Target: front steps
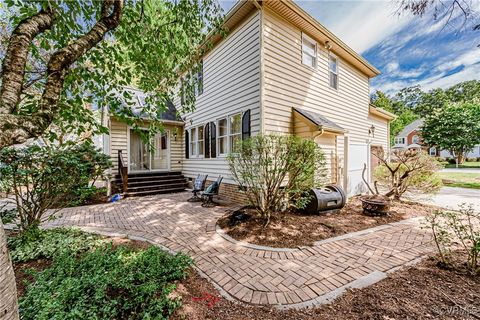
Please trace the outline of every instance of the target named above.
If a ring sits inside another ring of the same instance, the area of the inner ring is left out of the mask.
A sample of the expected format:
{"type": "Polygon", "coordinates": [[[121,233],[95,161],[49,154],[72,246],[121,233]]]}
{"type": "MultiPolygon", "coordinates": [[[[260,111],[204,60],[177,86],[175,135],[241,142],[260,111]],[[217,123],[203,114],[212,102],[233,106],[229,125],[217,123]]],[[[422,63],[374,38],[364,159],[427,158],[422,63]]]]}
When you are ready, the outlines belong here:
{"type": "Polygon", "coordinates": [[[126,192],[122,192],[122,182],[121,177],[117,174],[112,184],[112,186],[116,193],[122,193],[124,197],[141,196],[157,194],[179,192],[184,191],[187,186],[187,181],[181,172],[146,172],[144,173],[132,173],[128,174],[128,187],[126,192]]]}

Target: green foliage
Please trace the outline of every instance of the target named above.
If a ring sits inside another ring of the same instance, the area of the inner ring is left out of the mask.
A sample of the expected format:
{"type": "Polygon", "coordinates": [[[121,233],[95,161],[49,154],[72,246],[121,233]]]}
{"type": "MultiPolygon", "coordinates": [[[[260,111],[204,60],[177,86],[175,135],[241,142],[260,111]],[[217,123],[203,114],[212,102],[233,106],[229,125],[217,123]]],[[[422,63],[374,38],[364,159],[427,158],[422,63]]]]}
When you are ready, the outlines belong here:
{"type": "Polygon", "coordinates": [[[462,163],[465,153],[473,149],[475,145],[480,144],[480,102],[478,103],[447,103],[442,109],[436,109],[425,118],[422,130],[422,136],[425,142],[429,145],[434,145],[441,149],[448,150],[456,157],[459,163],[462,163]]]}
{"type": "MultiPolygon", "coordinates": [[[[1,191],[14,194],[20,221],[20,228],[24,231],[30,228],[37,228],[42,218],[48,209],[54,209],[58,210],[66,206],[79,204],[86,200],[86,190],[91,188],[96,180],[105,178],[106,170],[112,165],[109,157],[97,150],[90,144],[81,144],[72,146],[58,147],[40,147],[35,145],[22,148],[5,148],[0,151],[0,163],[4,164],[0,168],[0,175],[2,179],[1,191]]],[[[50,212],[52,218],[54,212],[50,212]]]]}
{"type": "MultiPolygon", "coordinates": [[[[394,95],[389,96],[378,90],[372,97],[371,102],[376,106],[396,114],[398,118],[391,122],[390,133],[391,142],[393,143],[393,138],[408,124],[419,118],[426,118],[446,108],[452,104],[480,104],[480,80],[472,80],[459,83],[447,89],[433,89],[427,92],[422,91],[420,86],[407,87],[401,90],[394,95]]],[[[430,145],[436,145],[436,142],[430,142],[430,145]]]]}
{"type": "Polygon", "coordinates": [[[60,228],[48,230],[38,230],[38,233],[33,237],[27,233],[8,238],[8,246],[13,263],[26,262],[42,258],[51,259],[64,253],[68,253],[74,255],[87,251],[98,246],[104,242],[99,236],[83,232],[81,230],[70,228],[60,228]]]}
{"type": "Polygon", "coordinates": [[[268,223],[271,213],[279,211],[291,205],[301,208],[306,205],[306,191],[315,186],[319,186],[325,183],[326,170],[324,154],[314,141],[303,139],[297,136],[283,135],[257,135],[239,143],[238,148],[239,152],[230,154],[228,158],[229,165],[234,178],[241,187],[243,187],[250,202],[262,217],[266,218],[268,223]]]}
{"type": "Polygon", "coordinates": [[[480,212],[475,212],[472,206],[462,204],[458,211],[436,211],[432,214],[426,217],[427,223],[427,227],[432,230],[434,236],[434,240],[439,254],[440,260],[444,265],[451,265],[451,257],[452,251],[458,248],[459,244],[466,256],[466,265],[468,270],[477,275],[480,271],[480,212]]]}
{"type": "Polygon", "coordinates": [[[383,155],[376,155],[379,159],[381,163],[374,171],[374,176],[378,183],[389,191],[384,195],[398,200],[403,196],[405,192],[432,193],[438,192],[442,185],[441,179],[437,173],[441,166],[434,158],[424,153],[412,150],[396,150],[391,157],[383,155]]]}
{"type": "MultiPolygon", "coordinates": [[[[103,127],[94,114],[95,110],[109,107],[109,111],[135,128],[142,116],[148,115],[152,121],[147,123],[151,132],[155,132],[161,129],[161,114],[167,110],[166,100],[173,101],[181,74],[196,67],[200,55],[212,45],[206,38],[209,33],[223,33],[220,27],[223,16],[221,7],[216,0],[201,0],[197,1],[185,0],[172,1],[166,0],[145,0],[141,1],[125,0],[120,25],[114,30],[108,33],[103,40],[79,58],[68,70],[58,105],[59,109],[54,118],[54,124],[64,131],[79,135],[88,130],[95,134],[107,132],[107,128],[103,127]],[[134,114],[131,107],[137,102],[127,86],[134,86],[148,93],[145,102],[134,114]],[[84,108],[88,104],[93,108],[84,108]]],[[[36,1],[6,0],[4,28],[10,32],[23,20],[33,16],[42,8],[49,6],[57,13],[53,27],[37,36],[30,47],[25,83],[21,104],[15,114],[28,116],[38,111],[39,96],[44,90],[47,65],[52,55],[91,30],[98,19],[103,1],[36,1]]],[[[58,138],[56,131],[48,130],[47,138],[53,140],[58,138]]],[[[183,106],[187,109],[193,108],[194,96],[183,106]]]]}
{"type": "Polygon", "coordinates": [[[79,256],[66,253],[61,254],[55,257],[52,266],[41,272],[32,272],[35,281],[27,286],[25,295],[21,298],[19,302],[22,319],[167,319],[181,303],[180,298],[173,298],[169,296],[175,288],[173,281],[183,279],[186,275],[186,270],[192,263],[191,259],[181,254],[171,255],[154,246],[142,251],[136,251],[125,247],[113,248],[110,244],[87,252],[79,256]]]}

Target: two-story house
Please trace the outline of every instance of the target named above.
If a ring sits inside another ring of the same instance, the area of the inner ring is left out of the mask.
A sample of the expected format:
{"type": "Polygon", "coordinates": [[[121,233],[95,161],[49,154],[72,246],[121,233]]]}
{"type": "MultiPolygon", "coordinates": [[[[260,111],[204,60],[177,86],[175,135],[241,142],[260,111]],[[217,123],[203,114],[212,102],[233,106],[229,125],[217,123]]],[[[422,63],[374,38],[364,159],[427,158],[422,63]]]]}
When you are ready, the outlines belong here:
{"type": "MultiPolygon", "coordinates": [[[[424,143],[422,137],[422,131],[423,119],[418,119],[407,125],[404,129],[395,136],[393,149],[421,149],[426,152],[430,155],[445,158],[453,158],[453,155],[449,151],[445,150],[441,150],[434,146],[429,146],[424,143]]],[[[465,158],[480,158],[480,145],[476,145],[473,149],[466,153],[465,158]]]]}
{"type": "MultiPolygon", "coordinates": [[[[262,1],[250,0],[238,2],[226,16],[225,25],[229,32],[227,37],[213,39],[214,47],[202,57],[203,68],[194,111],[183,116],[181,120],[168,113],[165,118],[165,132],[156,136],[153,142],[156,147],[154,152],[150,152],[135,132],[126,125],[112,118],[109,123],[110,131],[109,151],[116,167],[120,161],[127,168],[129,177],[133,178],[150,173],[161,177],[161,172],[170,177],[193,179],[200,173],[208,174],[208,180],[215,180],[218,175],[225,177],[220,193],[234,199],[242,194],[231,177],[226,156],[232,152],[236,139],[243,139],[256,134],[293,134],[316,141],[325,153],[331,182],[342,185],[350,195],[365,191],[361,176],[363,165],[367,165],[369,177],[373,164],[371,151],[381,148],[388,152],[389,122],[395,115],[369,105],[369,80],[380,72],[291,0],[270,0],[262,1]]],[[[179,98],[174,101],[174,107],[180,110],[181,102],[179,98]]],[[[154,187],[144,190],[144,193],[155,192],[154,187]]],[[[170,185],[163,190],[174,190],[175,186],[170,185]]]]}

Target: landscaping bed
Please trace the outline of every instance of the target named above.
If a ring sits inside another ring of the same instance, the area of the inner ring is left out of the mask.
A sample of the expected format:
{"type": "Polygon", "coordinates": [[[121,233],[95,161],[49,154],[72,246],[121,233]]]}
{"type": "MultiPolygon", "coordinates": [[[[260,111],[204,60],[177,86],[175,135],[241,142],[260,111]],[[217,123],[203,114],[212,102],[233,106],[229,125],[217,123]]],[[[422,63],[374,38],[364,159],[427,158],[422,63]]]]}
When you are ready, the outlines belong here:
{"type": "Polygon", "coordinates": [[[287,320],[358,319],[476,319],[480,316],[480,277],[467,275],[460,272],[438,268],[434,260],[426,260],[417,265],[389,275],[389,277],[367,288],[350,290],[330,304],[308,309],[296,310],[278,310],[272,307],[260,307],[239,303],[234,303],[220,297],[212,285],[207,281],[191,271],[188,277],[179,284],[176,292],[182,296],[183,306],[175,312],[173,319],[178,320],[185,319],[200,320],[204,319],[255,320],[272,320],[276,319],[287,320]]]}
{"type": "Polygon", "coordinates": [[[246,208],[244,212],[252,218],[238,223],[232,226],[230,220],[231,211],[218,220],[218,225],[230,236],[237,240],[259,245],[283,248],[294,248],[300,246],[309,246],[317,241],[365,229],[431,213],[436,207],[422,204],[396,201],[392,203],[390,213],[386,216],[373,217],[364,215],[359,197],[352,197],[339,213],[335,213],[315,215],[306,215],[301,213],[289,212],[273,214],[270,222],[265,229],[263,220],[255,217],[255,210],[246,208]]]}

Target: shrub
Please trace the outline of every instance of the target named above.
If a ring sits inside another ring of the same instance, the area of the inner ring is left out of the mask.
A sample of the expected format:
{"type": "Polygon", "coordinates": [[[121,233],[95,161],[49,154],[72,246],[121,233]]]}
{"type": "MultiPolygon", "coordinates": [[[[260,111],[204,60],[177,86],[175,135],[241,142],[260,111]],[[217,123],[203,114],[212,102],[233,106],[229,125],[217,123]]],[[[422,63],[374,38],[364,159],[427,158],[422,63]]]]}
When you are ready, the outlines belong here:
{"type": "Polygon", "coordinates": [[[230,154],[228,158],[229,165],[234,178],[239,185],[244,190],[249,201],[257,210],[261,217],[265,218],[267,226],[272,212],[277,212],[290,205],[301,208],[305,206],[307,197],[306,191],[311,188],[325,183],[325,158],[322,151],[315,142],[290,135],[257,135],[239,143],[238,152],[230,154]]]}
{"type": "Polygon", "coordinates": [[[52,266],[41,272],[31,272],[35,282],[27,285],[25,295],[21,297],[19,302],[22,319],[167,319],[181,303],[180,298],[173,298],[169,296],[175,288],[173,281],[183,279],[186,275],[186,271],[193,261],[183,254],[171,255],[154,246],[142,251],[136,251],[130,248],[122,247],[114,249],[111,244],[85,253],[79,256],[64,253],[55,257],[52,266]]]}
{"type": "Polygon", "coordinates": [[[456,164],[456,159],[454,158],[449,158],[448,161],[449,164],[456,164]]]}
{"type": "Polygon", "coordinates": [[[460,244],[466,256],[466,265],[468,270],[475,274],[480,273],[480,213],[474,211],[472,206],[461,205],[459,212],[437,210],[426,218],[428,227],[432,230],[435,242],[439,255],[441,263],[445,265],[451,265],[450,257],[452,250],[460,244]]]}
{"type": "Polygon", "coordinates": [[[91,249],[105,242],[101,237],[91,234],[83,232],[79,229],[67,228],[59,228],[48,230],[39,230],[35,237],[31,238],[28,233],[24,233],[18,236],[8,238],[8,246],[10,253],[13,262],[25,262],[41,258],[51,259],[63,253],[77,254],[91,249]]]}
{"type": "Polygon", "coordinates": [[[426,193],[434,193],[438,191],[442,185],[440,177],[436,173],[441,167],[439,163],[432,157],[422,152],[414,150],[394,150],[392,157],[388,157],[383,154],[375,155],[380,159],[381,165],[375,169],[374,175],[380,185],[388,189],[385,196],[399,200],[406,191],[426,193]]]}
{"type": "Polygon", "coordinates": [[[50,217],[57,211],[66,206],[78,204],[85,200],[83,193],[86,188],[90,188],[99,179],[105,178],[105,171],[112,165],[109,157],[95,149],[90,143],[61,147],[40,147],[35,145],[23,148],[5,148],[0,151],[0,175],[2,182],[1,191],[14,195],[20,222],[20,228],[23,232],[28,229],[36,230],[48,208],[52,209],[50,217]]]}

